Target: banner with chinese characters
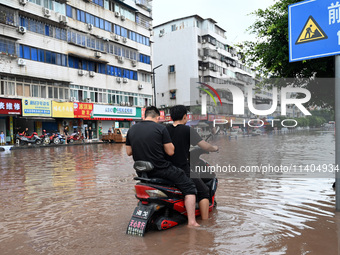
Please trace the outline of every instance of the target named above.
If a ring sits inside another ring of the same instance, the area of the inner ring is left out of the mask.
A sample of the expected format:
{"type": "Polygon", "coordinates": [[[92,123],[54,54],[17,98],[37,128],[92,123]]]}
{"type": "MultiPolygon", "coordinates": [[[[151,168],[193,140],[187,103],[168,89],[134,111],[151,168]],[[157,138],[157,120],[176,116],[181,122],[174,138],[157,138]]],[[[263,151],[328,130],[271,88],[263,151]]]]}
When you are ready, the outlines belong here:
{"type": "Polygon", "coordinates": [[[93,109],[93,104],[91,103],[82,103],[78,102],[80,103],[73,103],[74,113],[74,118],[91,118],[92,113],[93,109]]]}
{"type": "Polygon", "coordinates": [[[34,116],[51,117],[52,115],[51,108],[52,104],[50,100],[46,100],[29,98],[25,98],[23,99],[22,100],[22,116],[34,116]]]}
{"type": "Polygon", "coordinates": [[[60,102],[52,101],[52,117],[57,118],[74,118],[74,106],[72,102],[60,102]]]}
{"type": "Polygon", "coordinates": [[[21,115],[21,100],[11,99],[4,98],[0,98],[0,114],[6,114],[21,115]]]}
{"type": "Polygon", "coordinates": [[[93,117],[100,118],[127,118],[131,119],[132,118],[141,119],[141,108],[131,107],[115,106],[103,105],[99,105],[95,104],[94,106],[93,113],[93,117]]]}

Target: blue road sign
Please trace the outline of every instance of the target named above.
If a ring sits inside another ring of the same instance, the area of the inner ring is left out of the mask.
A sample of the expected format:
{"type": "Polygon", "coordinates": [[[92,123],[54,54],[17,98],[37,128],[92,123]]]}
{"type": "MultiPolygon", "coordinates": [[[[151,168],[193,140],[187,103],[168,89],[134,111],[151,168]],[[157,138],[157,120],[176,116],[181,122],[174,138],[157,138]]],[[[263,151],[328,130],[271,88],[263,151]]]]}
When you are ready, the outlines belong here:
{"type": "Polygon", "coordinates": [[[289,61],[291,62],[323,57],[340,54],[340,3],[336,0],[309,0],[290,5],[288,10],[289,18],[289,61]]]}

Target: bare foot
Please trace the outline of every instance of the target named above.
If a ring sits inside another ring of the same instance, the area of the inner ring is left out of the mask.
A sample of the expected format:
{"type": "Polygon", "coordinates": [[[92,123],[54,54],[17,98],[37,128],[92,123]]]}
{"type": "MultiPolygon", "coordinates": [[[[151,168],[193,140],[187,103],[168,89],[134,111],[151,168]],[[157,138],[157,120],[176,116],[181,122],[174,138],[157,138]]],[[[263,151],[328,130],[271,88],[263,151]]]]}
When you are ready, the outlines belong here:
{"type": "Polygon", "coordinates": [[[188,227],[199,227],[200,225],[196,222],[192,223],[188,223],[188,227]]]}

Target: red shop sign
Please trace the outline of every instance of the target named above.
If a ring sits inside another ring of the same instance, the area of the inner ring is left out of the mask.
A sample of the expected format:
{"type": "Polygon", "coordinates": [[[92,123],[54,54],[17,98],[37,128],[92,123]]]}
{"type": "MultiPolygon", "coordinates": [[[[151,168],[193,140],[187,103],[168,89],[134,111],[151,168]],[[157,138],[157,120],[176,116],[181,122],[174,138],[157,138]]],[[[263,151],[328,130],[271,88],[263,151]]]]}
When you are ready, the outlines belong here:
{"type": "Polygon", "coordinates": [[[93,104],[91,103],[82,103],[78,102],[80,103],[74,103],[74,118],[91,118],[92,111],[93,109],[93,104]]]}
{"type": "Polygon", "coordinates": [[[17,115],[21,115],[21,100],[14,99],[0,98],[0,114],[6,114],[17,115]]]}

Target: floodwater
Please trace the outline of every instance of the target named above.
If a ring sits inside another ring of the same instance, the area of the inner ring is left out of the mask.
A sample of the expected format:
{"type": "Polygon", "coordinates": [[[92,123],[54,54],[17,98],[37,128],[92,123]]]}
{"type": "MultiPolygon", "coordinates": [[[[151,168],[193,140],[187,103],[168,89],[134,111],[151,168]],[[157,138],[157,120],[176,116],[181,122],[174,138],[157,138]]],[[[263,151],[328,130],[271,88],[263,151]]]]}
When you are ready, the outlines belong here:
{"type": "MultiPolygon", "coordinates": [[[[322,254],[335,255],[340,254],[340,213],[335,213],[335,193],[332,187],[334,172],[321,178],[309,173],[287,178],[279,174],[264,175],[252,174],[240,176],[236,173],[220,173],[218,190],[216,197],[218,205],[210,215],[210,219],[197,228],[188,228],[184,225],[164,231],[149,232],[143,237],[127,236],[125,231],[137,201],[134,196],[134,171],[132,167],[133,160],[125,155],[125,146],[121,144],[95,144],[91,145],[47,148],[0,152],[0,254],[18,255],[25,254],[97,254],[246,254],[322,254]]],[[[220,146],[220,152],[204,156],[211,163],[230,164],[236,167],[265,164],[286,165],[334,164],[334,133],[310,132],[304,133],[247,137],[240,137],[231,140],[222,136],[217,137],[211,142],[220,146]]]]}

